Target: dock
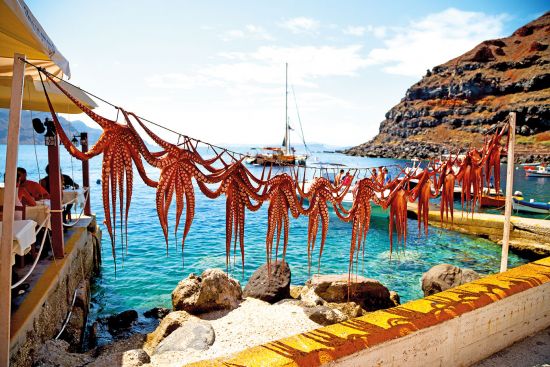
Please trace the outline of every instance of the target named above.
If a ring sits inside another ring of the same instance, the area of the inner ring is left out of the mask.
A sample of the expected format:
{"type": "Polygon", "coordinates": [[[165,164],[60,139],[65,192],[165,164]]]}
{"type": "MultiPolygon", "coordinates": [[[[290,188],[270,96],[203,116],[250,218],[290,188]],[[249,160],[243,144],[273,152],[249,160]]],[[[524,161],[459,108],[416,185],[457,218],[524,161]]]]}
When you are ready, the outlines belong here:
{"type": "MultiPolygon", "coordinates": [[[[432,205],[429,211],[429,225],[452,230],[462,233],[469,234],[486,238],[498,244],[502,245],[502,240],[504,221],[504,215],[474,212],[473,213],[455,209],[453,223],[449,216],[449,222],[441,221],[439,206],[432,205]]],[[[550,256],[550,221],[548,220],[511,216],[510,244],[510,250],[523,257],[533,260],[550,256]]],[[[413,219],[417,218],[417,203],[408,203],[408,216],[413,219]]]]}

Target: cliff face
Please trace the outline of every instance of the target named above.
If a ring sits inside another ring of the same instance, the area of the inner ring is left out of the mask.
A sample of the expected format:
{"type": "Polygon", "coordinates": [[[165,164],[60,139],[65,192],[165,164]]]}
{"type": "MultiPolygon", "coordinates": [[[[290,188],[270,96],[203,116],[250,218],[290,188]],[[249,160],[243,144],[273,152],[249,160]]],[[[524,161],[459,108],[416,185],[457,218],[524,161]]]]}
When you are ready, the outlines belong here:
{"type": "Polygon", "coordinates": [[[541,17],[515,31],[510,37],[482,42],[470,51],[431,70],[417,83],[409,88],[401,102],[388,111],[380,126],[380,133],[371,141],[345,151],[350,155],[387,156],[409,158],[413,156],[424,158],[438,155],[451,148],[465,147],[482,143],[484,134],[494,129],[496,124],[504,120],[510,111],[517,112],[518,153],[528,159],[550,156],[550,28],[550,11],[541,17]]]}

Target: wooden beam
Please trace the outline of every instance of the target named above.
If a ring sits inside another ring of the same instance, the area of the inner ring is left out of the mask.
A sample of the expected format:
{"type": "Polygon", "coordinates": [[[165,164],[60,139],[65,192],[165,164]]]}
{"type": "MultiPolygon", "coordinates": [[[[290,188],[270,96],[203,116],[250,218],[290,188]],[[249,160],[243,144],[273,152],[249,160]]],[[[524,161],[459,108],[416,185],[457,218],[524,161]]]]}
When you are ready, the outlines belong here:
{"type": "MultiPolygon", "coordinates": [[[[89,163],[87,160],[83,160],[82,162],[83,188],[88,188],[88,194],[86,198],[84,209],[84,214],[88,216],[92,215],[91,214],[90,199],[90,191],[89,168],[89,163]]],[[[80,137],[82,149],[82,152],[88,152],[88,136],[87,132],[81,132],[80,137]]]]}
{"type": "Polygon", "coordinates": [[[15,53],[14,57],[8,131],[7,136],[6,165],[5,172],[5,186],[3,208],[3,215],[2,232],[0,246],[0,365],[5,366],[9,366],[10,358],[10,329],[11,307],[11,264],[13,235],[14,213],[17,193],[16,182],[19,138],[25,67],[24,61],[25,55],[15,53]]]}
{"type": "MultiPolygon", "coordinates": [[[[511,111],[509,118],[509,138],[508,145],[507,168],[506,193],[505,210],[505,217],[503,231],[503,237],[500,272],[503,272],[507,271],[509,246],[510,230],[510,223],[512,208],[513,182],[514,168],[514,152],[515,140],[516,118],[516,113],[511,111]]],[[[498,193],[499,188],[495,188],[498,193]]]]}
{"type": "Polygon", "coordinates": [[[56,132],[55,137],[55,145],[48,145],[48,170],[50,194],[50,202],[51,206],[50,215],[51,215],[50,220],[52,236],[52,244],[53,254],[55,258],[59,259],[64,257],[64,240],[62,214],[63,207],[62,204],[62,187],[59,156],[59,139],[56,132]]]}

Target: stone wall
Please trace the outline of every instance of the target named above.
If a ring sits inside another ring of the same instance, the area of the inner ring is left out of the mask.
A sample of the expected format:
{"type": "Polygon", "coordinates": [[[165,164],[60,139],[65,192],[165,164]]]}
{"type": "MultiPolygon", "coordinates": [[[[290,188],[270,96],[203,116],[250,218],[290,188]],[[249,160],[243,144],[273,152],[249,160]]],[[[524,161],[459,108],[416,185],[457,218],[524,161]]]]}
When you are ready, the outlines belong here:
{"type": "Polygon", "coordinates": [[[75,302],[75,306],[66,330],[61,338],[69,341],[74,349],[78,349],[82,336],[86,321],[89,303],[89,287],[94,268],[94,260],[101,256],[96,254],[98,247],[93,235],[100,240],[101,232],[94,221],[87,227],[71,228],[70,236],[65,245],[65,258],[54,261],[45,269],[42,275],[33,286],[29,294],[20,306],[12,315],[11,346],[11,366],[31,366],[34,354],[43,344],[46,340],[53,339],[60,331],[73,302],[73,298],[76,291],[78,301],[75,302]]]}

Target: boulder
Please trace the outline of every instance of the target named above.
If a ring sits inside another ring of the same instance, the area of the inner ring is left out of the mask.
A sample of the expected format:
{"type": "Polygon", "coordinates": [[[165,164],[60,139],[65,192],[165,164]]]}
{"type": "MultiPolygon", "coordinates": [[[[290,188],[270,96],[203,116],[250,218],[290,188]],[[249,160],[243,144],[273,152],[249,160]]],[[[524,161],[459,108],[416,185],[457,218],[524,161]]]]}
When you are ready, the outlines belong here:
{"type": "Polygon", "coordinates": [[[150,362],[150,358],[148,354],[144,350],[140,349],[132,349],[134,350],[129,350],[123,353],[122,358],[122,366],[129,367],[138,367],[150,362]]]}
{"type": "Polygon", "coordinates": [[[331,308],[331,309],[340,311],[343,314],[349,319],[351,318],[355,318],[361,316],[366,313],[361,307],[361,306],[354,302],[347,302],[345,303],[328,303],[325,305],[331,308]]]}
{"type": "Polygon", "coordinates": [[[220,269],[206,269],[199,278],[194,274],[183,280],[178,284],[172,293],[172,302],[174,310],[182,310],[194,314],[198,314],[217,310],[230,309],[236,308],[242,298],[242,290],[239,282],[232,278],[228,277],[226,273],[220,269]]]}
{"type": "Polygon", "coordinates": [[[334,324],[340,322],[347,321],[348,317],[340,311],[326,306],[318,305],[320,306],[309,307],[303,308],[304,313],[314,322],[324,326],[334,324]]]}
{"type": "Polygon", "coordinates": [[[351,301],[355,302],[367,311],[373,311],[393,307],[394,303],[390,298],[390,293],[388,289],[378,281],[361,276],[352,276],[348,294],[348,274],[343,274],[339,275],[314,275],[306,284],[301,293],[302,300],[304,300],[304,296],[311,296],[310,290],[327,302],[340,303],[351,301]]]}
{"type": "Polygon", "coordinates": [[[187,351],[188,349],[201,350],[206,350],[215,342],[215,333],[213,328],[209,322],[201,320],[190,320],[182,326],[177,329],[164,339],[156,348],[154,354],[158,354],[171,351],[187,351]]]}
{"type": "Polygon", "coordinates": [[[396,291],[390,291],[390,298],[395,306],[399,306],[400,304],[400,297],[396,291]]]}
{"type": "Polygon", "coordinates": [[[300,298],[300,294],[303,287],[301,286],[290,286],[290,297],[294,299],[298,299],[300,298]]]}
{"type": "Polygon", "coordinates": [[[144,346],[143,344],[143,349],[150,354],[154,351],[158,344],[173,332],[182,326],[187,322],[193,320],[199,320],[196,317],[191,315],[185,311],[175,311],[170,313],[165,317],[164,317],[159,325],[154,332],[148,334],[144,346]]]}
{"type": "Polygon", "coordinates": [[[453,265],[447,264],[440,264],[433,267],[422,275],[422,288],[425,297],[469,282],[480,278],[480,275],[474,271],[469,269],[462,269],[453,265]]]}
{"type": "Polygon", "coordinates": [[[300,299],[302,303],[305,307],[314,307],[320,305],[326,305],[327,302],[318,295],[317,294],[313,288],[302,287],[300,295],[300,299]]]}
{"type": "Polygon", "coordinates": [[[60,340],[49,340],[44,343],[35,356],[33,365],[44,367],[71,367],[87,365],[93,361],[93,358],[87,354],[73,353],[68,352],[70,345],[66,341],[60,340]]]}
{"type": "Polygon", "coordinates": [[[127,310],[115,315],[111,316],[107,318],[107,322],[110,333],[115,333],[122,329],[127,329],[131,327],[134,322],[138,320],[138,315],[137,311],[133,310],[127,310]]]}
{"type": "Polygon", "coordinates": [[[243,296],[259,299],[273,304],[278,301],[286,298],[290,298],[290,291],[291,273],[289,265],[286,261],[278,261],[270,265],[270,272],[268,275],[268,267],[266,263],[260,267],[253,273],[244,289],[243,296]]]}
{"type": "Polygon", "coordinates": [[[167,308],[161,307],[155,307],[147,311],[145,311],[143,315],[148,318],[162,319],[171,312],[171,310],[167,308]]]}

